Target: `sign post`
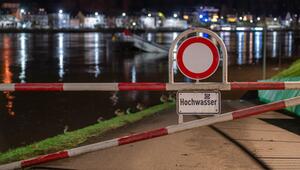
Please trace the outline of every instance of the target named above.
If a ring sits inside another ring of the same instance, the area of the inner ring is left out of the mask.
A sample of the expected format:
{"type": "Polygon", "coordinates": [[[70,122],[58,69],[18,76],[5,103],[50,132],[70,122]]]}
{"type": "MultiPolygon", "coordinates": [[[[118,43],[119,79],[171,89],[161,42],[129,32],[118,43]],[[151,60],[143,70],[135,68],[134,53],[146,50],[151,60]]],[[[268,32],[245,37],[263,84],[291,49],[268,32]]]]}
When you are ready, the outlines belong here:
{"type": "MultiPolygon", "coordinates": [[[[174,81],[174,74],[173,65],[175,61],[178,68],[183,75],[190,79],[196,80],[195,85],[200,86],[209,86],[209,83],[205,82],[200,82],[198,81],[206,79],[214,74],[219,67],[219,64],[221,60],[219,49],[221,49],[222,59],[223,76],[222,83],[227,84],[227,51],[224,43],[220,37],[215,33],[209,30],[202,28],[195,28],[186,31],[179,35],[172,44],[169,53],[169,83],[176,84],[174,81]],[[200,36],[204,34],[209,35],[205,37],[200,36]]],[[[179,117],[178,122],[183,123],[183,115],[213,115],[221,113],[221,96],[220,92],[216,90],[210,91],[191,91],[187,90],[177,92],[176,101],[176,110],[179,117]]]]}

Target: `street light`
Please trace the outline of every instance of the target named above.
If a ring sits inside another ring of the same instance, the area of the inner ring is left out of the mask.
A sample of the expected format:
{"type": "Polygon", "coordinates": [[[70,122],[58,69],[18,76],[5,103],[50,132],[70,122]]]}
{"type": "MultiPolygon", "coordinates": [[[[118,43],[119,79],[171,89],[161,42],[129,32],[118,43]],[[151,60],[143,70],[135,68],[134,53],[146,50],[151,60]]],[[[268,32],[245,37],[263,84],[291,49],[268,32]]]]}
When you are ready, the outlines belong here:
{"type": "Polygon", "coordinates": [[[22,9],[20,11],[21,14],[25,13],[25,11],[26,10],[22,9]]]}
{"type": "Polygon", "coordinates": [[[239,20],[243,20],[243,17],[239,17],[239,20]]]}
{"type": "Polygon", "coordinates": [[[277,21],[277,20],[276,16],[273,20],[276,21],[277,21]]]}
{"type": "Polygon", "coordinates": [[[63,10],[61,8],[59,11],[59,14],[62,14],[63,12],[63,10]]]}
{"type": "Polygon", "coordinates": [[[178,14],[174,13],[173,16],[175,18],[179,17],[178,16],[178,14]]]}
{"type": "Polygon", "coordinates": [[[148,17],[151,17],[151,13],[148,13],[148,17]]]}
{"type": "Polygon", "coordinates": [[[122,16],[125,17],[126,15],[125,11],[124,13],[123,11],[122,16]]]}
{"type": "Polygon", "coordinates": [[[257,17],[257,21],[260,21],[262,19],[259,17],[257,17]]]}
{"type": "Polygon", "coordinates": [[[95,16],[98,16],[100,14],[97,12],[95,12],[95,16]]]}
{"type": "Polygon", "coordinates": [[[199,18],[202,19],[203,17],[202,13],[201,15],[200,13],[199,18]]]}

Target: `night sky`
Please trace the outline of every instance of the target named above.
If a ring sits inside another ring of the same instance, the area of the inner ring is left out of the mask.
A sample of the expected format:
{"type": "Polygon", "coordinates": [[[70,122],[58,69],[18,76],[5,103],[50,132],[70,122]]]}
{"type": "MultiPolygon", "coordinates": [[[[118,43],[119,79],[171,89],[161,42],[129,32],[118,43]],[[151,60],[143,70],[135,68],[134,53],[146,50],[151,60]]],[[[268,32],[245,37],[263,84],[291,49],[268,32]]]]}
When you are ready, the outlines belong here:
{"type": "Polygon", "coordinates": [[[293,13],[300,13],[300,0],[146,0],[88,0],[0,0],[1,3],[6,1],[13,2],[21,2],[23,6],[30,7],[44,7],[48,11],[53,12],[60,8],[64,9],[65,11],[72,12],[76,12],[80,10],[84,12],[92,12],[98,10],[108,14],[119,13],[122,11],[131,12],[138,12],[142,9],[151,10],[159,10],[166,13],[170,13],[174,11],[193,10],[193,7],[207,5],[211,5],[220,8],[222,12],[227,13],[236,13],[240,14],[249,12],[253,14],[262,15],[281,15],[283,16],[289,11],[293,13]]]}

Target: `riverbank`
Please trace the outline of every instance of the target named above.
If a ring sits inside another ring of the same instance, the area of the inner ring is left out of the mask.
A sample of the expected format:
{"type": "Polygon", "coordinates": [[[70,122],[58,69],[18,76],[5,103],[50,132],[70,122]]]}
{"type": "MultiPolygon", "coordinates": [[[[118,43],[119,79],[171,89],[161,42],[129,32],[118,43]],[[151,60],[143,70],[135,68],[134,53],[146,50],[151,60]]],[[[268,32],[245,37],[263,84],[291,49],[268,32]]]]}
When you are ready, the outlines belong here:
{"type": "Polygon", "coordinates": [[[75,147],[85,142],[92,137],[98,136],[106,132],[138,121],[144,118],[152,115],[163,110],[171,108],[175,106],[175,102],[164,103],[159,105],[153,106],[142,111],[133,114],[129,114],[121,116],[116,117],[109,120],[106,120],[90,126],[77,130],[69,132],[53,137],[22,147],[10,150],[6,152],[0,154],[0,164],[6,163],[19,160],[26,159],[36,156],[53,152],[71,148],[75,147]]]}

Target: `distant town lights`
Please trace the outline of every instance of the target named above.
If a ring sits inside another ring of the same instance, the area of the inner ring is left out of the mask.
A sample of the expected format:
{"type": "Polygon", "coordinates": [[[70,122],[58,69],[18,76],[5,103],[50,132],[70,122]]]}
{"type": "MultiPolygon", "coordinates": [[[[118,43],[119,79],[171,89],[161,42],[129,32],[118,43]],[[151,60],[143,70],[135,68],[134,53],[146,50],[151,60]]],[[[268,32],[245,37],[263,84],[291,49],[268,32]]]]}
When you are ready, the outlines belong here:
{"type": "Polygon", "coordinates": [[[164,17],[164,14],[162,12],[158,12],[158,16],[160,17],[164,17]]]}
{"type": "Polygon", "coordinates": [[[184,15],[183,18],[184,20],[188,20],[189,18],[189,16],[188,15],[184,15]]]}

